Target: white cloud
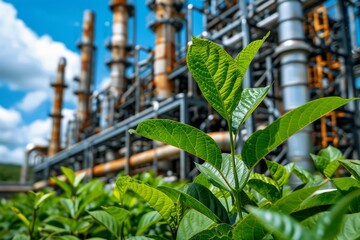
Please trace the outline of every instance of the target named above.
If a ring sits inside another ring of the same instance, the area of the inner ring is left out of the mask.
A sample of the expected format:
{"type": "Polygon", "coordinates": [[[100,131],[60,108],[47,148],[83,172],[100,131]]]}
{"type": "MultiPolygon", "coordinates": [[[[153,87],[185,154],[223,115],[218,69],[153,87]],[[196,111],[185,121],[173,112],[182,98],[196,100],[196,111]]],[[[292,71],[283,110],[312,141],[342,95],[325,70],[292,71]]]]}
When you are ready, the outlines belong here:
{"type": "Polygon", "coordinates": [[[20,148],[10,149],[3,145],[0,145],[0,162],[5,163],[17,164],[19,165],[23,163],[25,154],[25,150],[24,148],[20,148]]]}
{"type": "Polygon", "coordinates": [[[45,119],[36,120],[29,125],[24,127],[25,131],[25,134],[28,141],[28,143],[32,143],[36,145],[48,145],[48,141],[50,136],[51,124],[52,122],[50,117],[45,119]]]}
{"type": "Polygon", "coordinates": [[[15,110],[11,109],[6,109],[1,106],[0,107],[0,130],[3,129],[15,127],[17,125],[21,122],[21,117],[20,113],[15,110]]]}
{"type": "Polygon", "coordinates": [[[17,105],[18,108],[26,112],[30,112],[34,110],[42,104],[48,97],[48,96],[47,92],[43,91],[34,91],[26,94],[25,96],[17,105]]]}
{"type": "MultiPolygon", "coordinates": [[[[49,91],[49,83],[55,79],[57,66],[60,57],[65,57],[67,61],[66,74],[66,81],[69,86],[73,86],[73,78],[78,72],[80,68],[80,62],[78,54],[68,50],[63,43],[54,41],[51,37],[47,35],[39,36],[34,32],[21,20],[17,18],[17,12],[13,5],[4,2],[0,0],[0,66],[0,80],[12,89],[31,90],[40,90],[45,92],[49,91]]],[[[74,96],[68,90],[64,98],[68,101],[74,101],[74,96]]]]}

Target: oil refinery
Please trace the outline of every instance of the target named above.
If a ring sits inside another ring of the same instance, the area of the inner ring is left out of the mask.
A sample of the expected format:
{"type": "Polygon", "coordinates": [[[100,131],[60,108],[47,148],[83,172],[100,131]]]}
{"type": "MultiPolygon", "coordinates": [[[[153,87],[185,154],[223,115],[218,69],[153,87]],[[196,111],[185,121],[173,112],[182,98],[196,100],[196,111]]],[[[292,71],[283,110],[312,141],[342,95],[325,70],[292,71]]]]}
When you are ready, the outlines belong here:
{"type": "MultiPolygon", "coordinates": [[[[360,1],[356,0],[210,0],[194,1],[190,4],[183,0],[149,0],[143,1],[152,12],[150,17],[136,15],[136,4],[126,0],[110,0],[109,9],[113,14],[112,35],[105,44],[112,56],[104,63],[108,66],[111,82],[105,90],[97,91],[94,87],[94,57],[96,50],[94,40],[96,15],[90,10],[84,12],[82,26],[82,37],[78,45],[81,61],[80,76],[73,81],[78,81],[76,118],[67,124],[66,139],[61,139],[61,127],[63,92],[65,87],[64,74],[67,64],[66,58],[59,59],[57,73],[52,85],[54,93],[51,136],[48,147],[30,144],[26,150],[26,160],[22,167],[21,182],[33,182],[35,190],[52,184],[51,177],[61,175],[60,166],[67,166],[78,172],[85,172],[88,178],[97,177],[112,178],[122,171],[129,175],[150,169],[162,174],[171,174],[179,179],[192,178],[198,173],[194,163],[200,160],[176,148],[129,134],[128,129],[134,129],[143,119],[166,118],[190,124],[206,132],[216,141],[223,151],[229,151],[229,138],[224,120],[204,100],[186,66],[186,51],[191,42],[195,24],[203,26],[200,37],[209,39],[221,45],[234,56],[253,40],[262,38],[267,32],[271,33],[248,70],[243,83],[244,88],[272,85],[268,95],[242,129],[239,151],[244,140],[257,129],[263,128],[285,113],[311,100],[327,96],[355,97],[359,95],[360,65],[360,1]],[[154,32],[155,40],[152,48],[139,45],[128,37],[137,22],[144,22],[146,17],[148,27],[154,32]],[[28,177],[31,168],[33,178],[28,177]]],[[[294,162],[311,170],[309,153],[314,153],[330,145],[339,148],[347,158],[359,159],[360,155],[359,134],[360,120],[358,103],[354,102],[327,115],[296,134],[267,157],[279,163],[294,162]]]]}

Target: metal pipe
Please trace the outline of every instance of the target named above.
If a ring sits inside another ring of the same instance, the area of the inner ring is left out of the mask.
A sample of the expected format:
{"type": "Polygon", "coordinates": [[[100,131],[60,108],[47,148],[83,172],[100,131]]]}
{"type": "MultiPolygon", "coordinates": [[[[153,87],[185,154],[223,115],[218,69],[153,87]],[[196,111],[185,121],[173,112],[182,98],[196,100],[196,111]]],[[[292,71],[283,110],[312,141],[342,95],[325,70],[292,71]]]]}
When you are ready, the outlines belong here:
{"type": "MultiPolygon", "coordinates": [[[[245,48],[245,46],[249,45],[251,41],[251,37],[250,26],[249,27],[247,16],[248,16],[247,5],[247,1],[245,0],[240,0],[239,3],[239,11],[241,11],[241,30],[243,34],[242,43],[243,48],[245,48]]],[[[243,82],[243,87],[245,88],[249,88],[253,87],[252,64],[250,64],[248,69],[245,74],[243,82]]],[[[254,117],[252,114],[245,123],[245,127],[247,136],[250,136],[255,130],[255,124],[254,117]]]]}
{"type": "Polygon", "coordinates": [[[126,0],[112,0],[110,5],[113,12],[113,18],[112,33],[111,42],[109,47],[111,50],[112,56],[111,60],[108,64],[110,68],[110,75],[111,79],[110,86],[110,93],[114,98],[118,100],[121,95],[127,88],[125,75],[126,71],[126,62],[128,39],[128,28],[129,10],[126,0]]]}
{"type": "MultiPolygon", "coordinates": [[[[180,149],[172,146],[167,145],[163,145],[154,149],[132,155],[128,160],[129,167],[133,167],[141,165],[152,162],[155,157],[160,161],[168,161],[176,159],[180,157],[180,149]]],[[[88,177],[91,173],[95,176],[100,176],[109,173],[115,172],[126,168],[127,157],[123,157],[112,161],[97,165],[92,169],[88,168],[83,170],[77,171],[76,174],[80,174],[85,172],[88,177]]],[[[229,132],[213,132],[208,134],[219,146],[223,151],[230,151],[230,147],[229,132]]],[[[42,181],[36,182],[33,186],[34,189],[39,189],[44,187],[48,185],[48,184],[53,185],[56,183],[51,180],[44,180],[42,181]]],[[[58,176],[58,178],[62,180],[66,179],[64,175],[58,176]]]]}
{"type": "Polygon", "coordinates": [[[48,151],[48,147],[47,146],[35,145],[30,143],[26,146],[25,155],[25,159],[21,168],[20,179],[20,183],[23,184],[27,182],[28,178],[28,174],[30,162],[30,156],[32,152],[36,151],[40,153],[44,156],[45,156],[48,151]]]}
{"type": "MultiPolygon", "coordinates": [[[[88,10],[84,12],[83,25],[83,33],[81,41],[78,46],[81,50],[81,74],[79,80],[79,90],[76,92],[78,96],[77,117],[79,124],[79,133],[83,132],[86,127],[90,124],[90,103],[91,87],[93,80],[93,69],[94,47],[94,22],[95,16],[93,12],[88,10]]],[[[75,139],[78,141],[81,139],[75,139]]]]}
{"type": "MultiPolygon", "coordinates": [[[[307,70],[307,58],[310,48],[306,42],[303,29],[303,18],[302,5],[300,0],[279,0],[277,10],[279,14],[278,36],[280,45],[276,49],[276,53],[280,59],[281,85],[282,89],[284,110],[289,111],[304,104],[309,101],[307,70]]],[[[300,131],[287,140],[287,159],[292,162],[299,160],[297,164],[309,170],[314,169],[308,156],[312,149],[311,142],[311,128],[309,127],[300,131]]]]}
{"type": "Polygon", "coordinates": [[[179,15],[179,13],[175,6],[179,2],[176,0],[157,0],[153,8],[155,12],[156,17],[156,21],[154,24],[154,31],[156,36],[155,43],[154,66],[154,83],[155,87],[154,94],[157,99],[162,100],[172,96],[172,83],[169,77],[169,73],[173,70],[176,58],[175,47],[174,41],[175,33],[177,30],[175,25],[178,23],[175,19],[175,16],[179,15]]]}
{"type": "Polygon", "coordinates": [[[61,125],[62,113],[63,91],[66,86],[64,80],[64,73],[66,65],[66,59],[64,58],[60,58],[58,66],[57,75],[55,82],[50,86],[54,87],[54,89],[55,95],[54,93],[54,98],[53,109],[52,113],[50,116],[53,118],[51,136],[48,152],[48,156],[51,157],[61,150],[61,125]]]}

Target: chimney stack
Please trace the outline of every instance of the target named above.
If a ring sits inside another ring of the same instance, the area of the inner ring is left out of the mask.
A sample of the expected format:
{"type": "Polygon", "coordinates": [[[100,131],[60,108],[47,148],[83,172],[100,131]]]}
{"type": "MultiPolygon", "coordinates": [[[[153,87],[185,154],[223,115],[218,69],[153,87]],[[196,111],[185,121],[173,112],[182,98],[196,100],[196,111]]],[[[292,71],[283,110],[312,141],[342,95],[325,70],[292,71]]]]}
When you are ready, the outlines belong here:
{"type": "Polygon", "coordinates": [[[93,70],[94,52],[95,48],[94,43],[94,22],[95,16],[93,12],[88,10],[84,12],[83,25],[83,32],[81,42],[77,45],[81,52],[81,71],[79,79],[79,89],[76,93],[78,97],[77,115],[77,119],[79,126],[79,130],[80,136],[84,129],[90,125],[90,104],[91,88],[93,81],[93,70]]]}
{"type": "Polygon", "coordinates": [[[63,95],[63,91],[66,87],[64,79],[64,75],[66,64],[66,58],[60,58],[58,65],[56,80],[51,85],[54,89],[54,96],[53,109],[50,115],[53,119],[52,126],[51,137],[48,152],[48,156],[51,157],[61,150],[61,122],[62,114],[61,116],[62,109],[63,95]]]}

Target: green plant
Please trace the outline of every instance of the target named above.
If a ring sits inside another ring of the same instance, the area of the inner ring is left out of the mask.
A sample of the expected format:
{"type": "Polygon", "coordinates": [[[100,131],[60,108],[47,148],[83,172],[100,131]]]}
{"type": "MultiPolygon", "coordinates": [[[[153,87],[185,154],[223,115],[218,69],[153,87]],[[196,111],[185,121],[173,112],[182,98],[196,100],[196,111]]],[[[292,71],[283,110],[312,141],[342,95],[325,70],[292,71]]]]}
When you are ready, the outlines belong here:
{"type": "MultiPolygon", "coordinates": [[[[127,176],[120,177],[116,182],[120,198],[126,196],[126,191],[130,189],[147,202],[164,220],[170,227],[173,239],[202,239],[207,236],[211,239],[261,239],[265,237],[270,240],[274,236],[279,236],[275,230],[283,230],[284,224],[269,229],[260,214],[271,215],[270,220],[279,219],[284,222],[283,218],[296,213],[306,199],[318,199],[312,195],[326,184],[320,182],[305,170],[291,164],[284,166],[264,159],[268,154],[292,135],[317,119],[355,99],[344,99],[337,97],[317,99],[289,112],[262,130],[256,131],[245,142],[240,155],[235,152],[238,133],[242,125],[265,97],[270,87],[242,89],[242,80],[249,65],[269,33],[262,40],[258,40],[245,47],[234,59],[218,45],[210,41],[193,37],[193,42],[188,51],[187,58],[188,68],[196,81],[204,97],[209,103],[227,122],[232,152],[222,154],[219,147],[212,138],[198,129],[183,123],[165,119],[153,119],[142,121],[132,133],[177,147],[204,160],[204,164],[196,164],[201,173],[193,182],[180,189],[165,187],[154,188],[127,176]],[[292,173],[296,174],[306,185],[292,192],[286,184],[292,173]],[[253,172],[254,167],[262,160],[266,161],[271,177],[253,172]]],[[[336,213],[342,215],[350,201],[349,197],[333,209],[342,209],[336,213]]],[[[330,174],[337,165],[330,159],[326,164],[331,165],[325,175],[330,174]]],[[[289,234],[281,237],[290,239],[293,235],[289,234]]],[[[294,222],[294,232],[298,227],[294,222]]],[[[320,224],[316,229],[321,229],[320,224]]]]}

